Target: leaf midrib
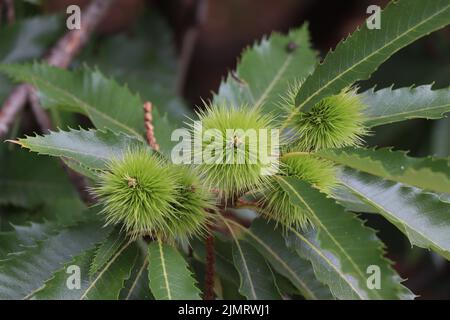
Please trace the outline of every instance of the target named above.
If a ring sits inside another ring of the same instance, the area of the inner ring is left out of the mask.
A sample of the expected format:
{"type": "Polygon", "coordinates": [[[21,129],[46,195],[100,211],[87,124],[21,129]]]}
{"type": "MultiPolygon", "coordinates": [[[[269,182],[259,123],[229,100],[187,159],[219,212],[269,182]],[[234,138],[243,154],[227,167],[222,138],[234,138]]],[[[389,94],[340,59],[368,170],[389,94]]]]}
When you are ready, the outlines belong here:
{"type": "Polygon", "coordinates": [[[234,233],[234,232],[225,219],[223,219],[224,222],[227,226],[239,251],[239,255],[240,254],[244,265],[245,273],[246,273],[248,277],[252,295],[255,300],[259,298],[257,296],[256,294],[252,279],[247,265],[245,257],[240,246],[236,236],[234,233]]]}
{"type": "MultiPolygon", "coordinates": [[[[340,244],[323,224],[322,222],[317,216],[314,211],[294,188],[281,177],[276,177],[280,180],[291,189],[298,198],[306,207],[310,212],[323,231],[325,231],[330,238],[335,244],[338,248],[346,257],[353,267],[357,272],[360,278],[364,280],[365,278],[364,274],[357,264],[356,264],[352,258],[340,244]]],[[[379,297],[381,299],[382,297],[375,290],[375,295],[379,297]]]]}
{"type": "MultiPolygon", "coordinates": [[[[104,160],[109,160],[110,158],[103,156],[102,156],[97,153],[87,153],[85,152],[63,147],[57,147],[59,148],[51,147],[46,144],[34,143],[33,145],[36,147],[32,147],[30,143],[22,142],[19,141],[19,144],[24,147],[31,150],[33,149],[40,148],[40,153],[48,154],[49,151],[45,151],[45,147],[47,150],[51,150],[57,153],[59,153],[59,151],[64,151],[73,154],[80,154],[88,157],[101,159],[104,160]]],[[[64,156],[73,160],[78,161],[74,158],[66,155],[61,155],[59,156],[64,156]]]]}
{"type": "Polygon", "coordinates": [[[109,262],[105,264],[104,268],[102,269],[94,279],[90,285],[88,286],[83,294],[79,299],[80,300],[81,300],[85,299],[90,290],[92,290],[95,286],[98,281],[109,268],[126,248],[133,242],[129,241],[117,251],[115,255],[111,258],[109,262]]]}
{"type": "Polygon", "coordinates": [[[160,255],[161,265],[162,269],[162,273],[166,289],[167,293],[167,296],[168,300],[172,300],[172,296],[170,287],[169,283],[168,274],[166,269],[165,260],[162,244],[162,241],[158,239],[158,247],[160,255]]]}
{"type": "Polygon", "coordinates": [[[312,243],[306,238],[294,229],[290,228],[291,232],[292,232],[299,238],[304,242],[313,250],[325,261],[326,261],[329,266],[332,267],[349,286],[356,293],[360,299],[364,300],[364,297],[359,293],[358,289],[354,287],[352,283],[348,280],[344,273],[342,273],[330,259],[325,255],[312,243]]]}
{"type": "Polygon", "coordinates": [[[239,228],[251,236],[270,253],[280,264],[282,264],[285,269],[289,271],[289,272],[302,286],[308,293],[312,299],[318,299],[315,295],[308,287],[296,274],[281,258],[279,255],[278,255],[258,237],[247,229],[242,226],[234,221],[228,219],[228,222],[232,222],[234,225],[239,226],[239,228]]]}
{"type": "Polygon", "coordinates": [[[431,239],[423,234],[421,231],[417,230],[409,225],[405,220],[401,219],[390,211],[377,203],[372,201],[373,200],[369,199],[364,195],[359,192],[354,188],[350,186],[344,181],[341,179],[341,183],[347,187],[353,193],[357,196],[361,198],[362,197],[364,201],[376,208],[384,212],[389,215],[394,219],[406,226],[411,230],[412,230],[422,236],[423,238],[428,240],[435,247],[448,253],[450,253],[450,251],[447,250],[436,243],[431,239]]]}
{"type": "Polygon", "coordinates": [[[405,112],[398,112],[388,115],[390,114],[384,114],[384,115],[368,117],[365,122],[368,123],[372,121],[381,120],[379,119],[393,118],[399,116],[403,116],[409,114],[414,114],[418,112],[422,112],[429,111],[431,110],[444,108],[450,106],[450,103],[446,104],[442,104],[437,106],[427,108],[417,109],[405,112]]]}
{"type": "Polygon", "coordinates": [[[277,72],[273,79],[266,88],[258,99],[255,104],[256,106],[260,106],[268,96],[275,86],[276,84],[285,72],[286,71],[288,66],[291,62],[293,58],[293,54],[291,53],[285,60],[284,62],[277,72]]]}
{"type": "Polygon", "coordinates": [[[138,282],[143,272],[148,264],[148,260],[147,257],[146,257],[143,262],[142,266],[138,272],[138,273],[130,288],[130,289],[125,299],[125,300],[129,300],[130,297],[138,282]]]}

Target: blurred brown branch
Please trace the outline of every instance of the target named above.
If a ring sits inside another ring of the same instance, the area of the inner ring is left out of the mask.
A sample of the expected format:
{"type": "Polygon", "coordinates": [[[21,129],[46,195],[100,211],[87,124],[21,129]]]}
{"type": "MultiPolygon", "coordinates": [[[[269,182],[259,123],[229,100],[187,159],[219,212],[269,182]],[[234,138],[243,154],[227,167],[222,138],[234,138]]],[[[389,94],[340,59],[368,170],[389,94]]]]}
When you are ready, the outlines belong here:
{"type": "MultiPolygon", "coordinates": [[[[67,68],[75,56],[86,43],[97,26],[115,0],[93,0],[81,18],[81,28],[69,31],[61,37],[55,45],[44,58],[44,61],[51,65],[63,68],[67,68]]],[[[0,137],[4,136],[8,131],[15,118],[28,102],[38,124],[42,132],[44,132],[52,128],[51,120],[46,112],[40,105],[35,89],[30,84],[22,84],[15,87],[5,101],[0,112],[0,137]]],[[[86,178],[73,171],[63,163],[64,168],[83,201],[87,203],[93,203],[93,200],[86,188],[87,183],[86,178]]]]}
{"type": "MultiPolygon", "coordinates": [[[[80,50],[86,43],[97,26],[115,0],[93,0],[81,16],[81,28],[69,31],[61,37],[44,58],[44,61],[51,65],[63,68],[66,68],[80,50]]],[[[4,102],[0,112],[0,137],[6,135],[19,112],[23,109],[28,100],[29,94],[30,86],[25,83],[14,88],[4,102]]]]}
{"type": "Polygon", "coordinates": [[[0,19],[1,21],[1,17],[3,8],[5,8],[6,18],[8,26],[9,25],[13,24],[15,20],[15,11],[14,7],[13,0],[0,0],[0,19]]]}
{"type": "Polygon", "coordinates": [[[197,0],[193,1],[185,1],[187,2],[186,6],[191,8],[193,11],[193,18],[191,24],[185,32],[183,36],[182,44],[179,61],[179,73],[178,77],[177,90],[180,95],[182,95],[184,88],[188,71],[192,58],[198,37],[200,29],[203,25],[206,19],[208,7],[208,0],[197,0]]]}
{"type": "Polygon", "coordinates": [[[205,241],[206,253],[206,258],[205,262],[206,266],[205,279],[205,285],[204,300],[214,300],[214,288],[215,266],[215,258],[214,237],[211,227],[208,227],[208,233],[207,237],[205,241]]]}

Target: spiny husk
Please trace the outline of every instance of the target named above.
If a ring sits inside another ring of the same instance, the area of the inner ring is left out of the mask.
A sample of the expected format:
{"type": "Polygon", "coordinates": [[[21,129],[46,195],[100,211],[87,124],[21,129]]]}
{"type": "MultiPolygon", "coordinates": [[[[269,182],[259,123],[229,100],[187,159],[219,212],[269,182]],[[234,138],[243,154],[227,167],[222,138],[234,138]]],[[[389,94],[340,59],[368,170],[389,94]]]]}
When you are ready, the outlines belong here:
{"type": "MultiPolygon", "coordinates": [[[[273,141],[269,138],[265,141],[261,139],[257,133],[256,137],[257,145],[256,152],[248,147],[248,140],[245,135],[246,130],[254,130],[258,133],[260,129],[273,130],[273,120],[270,116],[261,114],[259,108],[243,106],[238,108],[231,108],[224,105],[207,106],[205,110],[199,113],[199,120],[202,124],[203,133],[213,128],[221,139],[215,140],[203,141],[201,151],[204,155],[208,150],[221,150],[222,152],[215,155],[215,159],[220,163],[207,163],[203,162],[196,167],[198,171],[208,188],[217,190],[222,199],[232,202],[234,198],[250,190],[255,190],[269,178],[267,174],[277,169],[273,163],[266,163],[262,160],[260,150],[267,150],[266,154],[271,154],[271,147],[277,148],[279,141],[273,141]],[[245,147],[238,154],[239,143],[244,143],[245,147]],[[227,158],[227,153],[235,155],[232,159],[227,158]],[[239,156],[244,160],[239,163],[239,156]]],[[[197,129],[193,126],[194,134],[197,129]]]]}
{"type": "Polygon", "coordinates": [[[345,90],[340,93],[326,98],[318,103],[308,112],[295,112],[289,124],[290,127],[294,130],[295,140],[293,144],[298,150],[309,151],[315,151],[328,148],[338,148],[346,146],[357,146],[363,144],[363,137],[369,133],[364,125],[365,118],[363,112],[366,107],[354,90],[345,90]]]}
{"type": "Polygon", "coordinates": [[[212,216],[206,212],[213,210],[215,201],[213,196],[208,189],[204,187],[196,173],[190,167],[175,165],[171,166],[178,176],[178,183],[179,187],[177,195],[176,202],[173,204],[176,220],[169,220],[170,227],[175,235],[182,240],[195,236],[200,237],[206,233],[206,227],[212,218],[212,216]]]}
{"type": "Polygon", "coordinates": [[[144,149],[128,151],[122,158],[111,161],[108,165],[108,169],[99,175],[99,183],[93,190],[94,195],[98,198],[103,206],[102,212],[108,224],[122,224],[127,233],[133,238],[147,235],[164,239],[168,241],[187,238],[191,236],[201,234],[207,219],[204,208],[208,208],[208,193],[204,193],[204,189],[194,186],[199,183],[188,169],[180,169],[168,164],[163,160],[144,149]]]}
{"type": "MultiPolygon", "coordinates": [[[[262,191],[262,196],[261,205],[264,209],[263,214],[285,226],[299,227],[304,229],[311,224],[310,213],[302,208],[291,203],[288,193],[280,186],[276,177],[272,177],[267,185],[262,191]]],[[[336,173],[336,169],[330,161],[319,159],[311,155],[298,155],[294,156],[286,156],[282,158],[282,170],[284,176],[288,176],[295,177],[310,183],[316,188],[325,193],[329,193],[333,187],[337,184],[336,173]]]]}

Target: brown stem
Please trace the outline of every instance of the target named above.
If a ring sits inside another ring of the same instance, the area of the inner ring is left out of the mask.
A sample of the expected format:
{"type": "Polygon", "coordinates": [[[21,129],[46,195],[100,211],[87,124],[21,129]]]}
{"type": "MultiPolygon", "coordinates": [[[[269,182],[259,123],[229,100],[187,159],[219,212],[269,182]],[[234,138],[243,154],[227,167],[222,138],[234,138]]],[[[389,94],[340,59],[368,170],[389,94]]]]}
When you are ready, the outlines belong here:
{"type": "Polygon", "coordinates": [[[194,20],[187,30],[183,36],[182,44],[179,61],[179,68],[177,88],[177,91],[181,96],[183,91],[194,51],[197,43],[198,37],[200,30],[206,19],[208,6],[208,0],[196,0],[194,6],[194,20]]]}
{"type": "Polygon", "coordinates": [[[215,257],[214,242],[214,238],[211,227],[209,229],[209,233],[207,237],[205,242],[206,250],[206,260],[205,285],[204,300],[214,300],[214,287],[215,265],[215,257]]]}
{"type": "Polygon", "coordinates": [[[12,25],[15,21],[15,12],[13,0],[4,0],[4,2],[6,9],[6,17],[8,25],[12,25]]]}
{"type": "Polygon", "coordinates": [[[23,109],[27,101],[28,95],[28,84],[22,84],[15,87],[11,92],[4,102],[1,110],[0,111],[0,137],[5,136],[8,132],[16,117],[23,109]]]}
{"type": "Polygon", "coordinates": [[[253,208],[258,207],[259,203],[256,201],[248,201],[244,199],[240,198],[237,201],[237,206],[238,208],[245,207],[249,207],[253,208]]]}
{"type": "MultiPolygon", "coordinates": [[[[81,16],[81,28],[69,31],[63,35],[44,58],[44,61],[51,65],[63,68],[68,66],[79,51],[86,43],[94,30],[105,15],[112,4],[116,0],[93,0],[81,16]]],[[[9,130],[16,117],[24,107],[27,101],[29,86],[24,84],[15,87],[5,101],[0,112],[0,137],[5,136],[9,130]]]]}
{"type": "Polygon", "coordinates": [[[35,88],[31,86],[29,86],[28,91],[28,98],[30,107],[33,114],[42,132],[46,132],[53,128],[52,123],[50,118],[46,111],[44,110],[40,104],[35,88]]]}
{"type": "Polygon", "coordinates": [[[152,103],[150,102],[145,102],[144,105],[144,120],[146,131],[146,135],[147,141],[150,147],[154,150],[159,151],[159,146],[156,140],[155,133],[154,135],[154,130],[152,114],[152,103]]]}
{"type": "Polygon", "coordinates": [[[93,0],[81,16],[81,28],[72,30],[66,33],[56,44],[50,51],[48,55],[44,58],[48,64],[64,68],[68,66],[79,51],[88,41],[92,33],[101,21],[115,0],[93,0]]]}

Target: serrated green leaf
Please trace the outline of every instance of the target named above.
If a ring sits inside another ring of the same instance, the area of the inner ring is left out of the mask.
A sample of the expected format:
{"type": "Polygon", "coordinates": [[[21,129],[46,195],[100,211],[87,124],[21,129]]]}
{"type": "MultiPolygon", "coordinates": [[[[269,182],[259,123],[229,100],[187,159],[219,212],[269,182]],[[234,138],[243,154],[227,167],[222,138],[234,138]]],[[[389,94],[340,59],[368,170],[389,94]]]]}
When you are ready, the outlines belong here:
{"type": "Polygon", "coordinates": [[[25,148],[27,148],[34,152],[47,155],[72,159],[91,169],[105,169],[107,162],[113,159],[120,159],[124,153],[133,148],[142,148],[147,146],[142,141],[131,136],[120,133],[116,134],[108,130],[105,131],[92,129],[88,130],[81,129],[76,130],[52,132],[43,136],[32,136],[20,139],[16,143],[25,148]]]}
{"type": "Polygon", "coordinates": [[[82,221],[99,221],[99,216],[95,210],[87,208],[85,204],[77,196],[76,198],[64,199],[57,199],[51,203],[47,203],[30,212],[29,218],[35,221],[51,221],[63,226],[70,225],[82,221]]]}
{"type": "Polygon", "coordinates": [[[105,237],[107,229],[101,227],[101,224],[97,222],[93,223],[89,222],[66,228],[29,248],[22,253],[0,262],[0,299],[22,299],[30,297],[40,289],[46,280],[50,279],[53,272],[59,269],[61,265],[80,253],[85,250],[91,248],[105,237]]]}
{"type": "Polygon", "coordinates": [[[288,279],[306,299],[332,299],[333,297],[325,286],[316,280],[312,268],[311,263],[299,257],[296,253],[286,246],[281,230],[271,223],[262,219],[257,219],[253,221],[251,227],[248,229],[228,218],[227,223],[238,229],[245,235],[244,238],[260,252],[276,271],[288,279]]]}
{"type": "MultiPolygon", "coordinates": [[[[139,93],[142,99],[151,101],[160,114],[167,114],[170,120],[176,121],[180,124],[186,120],[186,116],[191,114],[192,110],[186,106],[177,92],[178,65],[175,51],[172,31],[163,17],[155,9],[142,15],[134,28],[130,32],[113,35],[100,39],[96,38],[92,40],[92,51],[83,50],[86,54],[82,55],[79,60],[92,66],[96,66],[106,74],[129,86],[131,90],[139,93]]],[[[156,133],[160,130],[156,124],[156,133]]]]}
{"type": "MultiPolygon", "coordinates": [[[[10,225],[8,231],[0,232],[0,261],[9,259],[11,255],[17,255],[24,252],[31,247],[35,246],[40,242],[45,240],[61,231],[69,226],[89,221],[97,221],[97,215],[90,210],[74,207],[74,203],[68,202],[67,204],[57,205],[53,207],[46,205],[37,212],[26,212],[21,214],[24,215],[22,224],[16,224],[9,219],[11,218],[5,216],[3,211],[1,215],[2,220],[10,225]],[[60,212],[64,210],[68,211],[63,214],[60,212]],[[71,208],[66,210],[66,205],[71,208]],[[58,211],[56,214],[52,210],[58,211]],[[70,209],[74,210],[71,213],[70,209]]],[[[14,217],[20,213],[8,209],[14,217]]]]}
{"type": "Polygon", "coordinates": [[[152,300],[153,298],[149,288],[148,281],[148,263],[147,254],[141,253],[132,271],[130,278],[126,281],[123,289],[120,294],[120,300],[152,300]]]}
{"type": "Polygon", "coordinates": [[[37,241],[45,239],[50,233],[55,230],[56,225],[51,222],[37,223],[35,222],[31,222],[25,225],[13,225],[13,231],[4,232],[0,232],[0,261],[8,258],[8,254],[16,254],[18,253],[27,249],[25,248],[36,244],[37,241]]]}
{"type": "Polygon", "coordinates": [[[144,131],[142,103],[138,96],[132,94],[126,87],[122,87],[114,81],[103,76],[99,71],[91,70],[86,67],[74,71],[70,71],[44,64],[34,63],[32,64],[19,64],[1,65],[0,70],[16,81],[31,83],[38,89],[43,106],[48,108],[61,107],[70,111],[82,113],[90,117],[98,129],[107,128],[136,136],[141,137],[144,131]]]}
{"type": "MultiPolygon", "coordinates": [[[[376,236],[375,231],[364,226],[362,222],[353,213],[347,212],[341,207],[321,193],[304,182],[292,177],[277,177],[280,184],[289,195],[292,204],[300,206],[307,211],[313,223],[317,229],[317,241],[322,249],[333,254],[327,258],[334,257],[333,265],[328,266],[339,270],[341,275],[339,281],[346,282],[351,290],[348,294],[339,296],[343,292],[334,289],[335,284],[331,282],[327,283],[336,295],[345,299],[399,299],[409,297],[409,290],[401,285],[401,279],[391,267],[391,262],[384,258],[384,245],[376,236]],[[376,266],[380,268],[380,288],[369,288],[367,281],[370,275],[367,271],[369,266],[376,266]]],[[[321,281],[326,281],[326,277],[320,277],[321,281]]]]}
{"type": "Polygon", "coordinates": [[[381,65],[379,69],[373,73],[370,79],[361,83],[361,88],[369,89],[375,85],[379,88],[389,87],[393,84],[398,88],[410,86],[415,83],[424,84],[428,84],[435,83],[437,88],[443,88],[449,85],[448,71],[450,67],[450,60],[444,58],[437,61],[431,57],[424,47],[431,42],[436,49],[436,57],[446,57],[450,55],[450,48],[448,45],[448,37],[446,32],[436,32],[429,36],[422,38],[398,52],[381,65]]]}
{"type": "Polygon", "coordinates": [[[329,149],[318,151],[316,154],[321,157],[352,168],[361,171],[390,180],[400,182],[428,190],[437,192],[450,193],[450,159],[442,159],[429,157],[425,158],[414,158],[407,156],[406,152],[398,151],[394,151],[385,148],[375,150],[349,147],[341,149],[329,149]]]}
{"type": "Polygon", "coordinates": [[[83,289],[89,281],[87,280],[89,271],[89,267],[94,256],[95,248],[91,248],[74,257],[72,260],[65,264],[62,268],[58,270],[45,282],[44,286],[29,298],[31,300],[72,300],[77,298],[82,287],[83,289]],[[75,283],[75,279],[72,280],[70,277],[76,277],[80,275],[80,289],[72,287],[75,283]]]}
{"type": "Polygon", "coordinates": [[[338,204],[342,206],[348,211],[359,212],[372,213],[376,212],[373,207],[363,202],[346,188],[340,185],[336,185],[333,189],[330,195],[333,199],[335,199],[338,204]]]}
{"type": "Polygon", "coordinates": [[[75,160],[67,158],[61,158],[61,159],[66,166],[70,169],[90,179],[95,181],[98,178],[96,170],[94,170],[80,163],[75,160]]]}
{"type": "Polygon", "coordinates": [[[82,294],[79,299],[81,300],[85,299],[96,300],[100,299],[104,300],[108,299],[113,300],[119,299],[120,293],[124,286],[125,281],[131,276],[132,269],[139,255],[139,251],[135,242],[126,242],[115,253],[108,262],[101,267],[96,275],[92,277],[89,284],[82,292],[82,294]]]}
{"type": "Polygon", "coordinates": [[[241,239],[236,232],[235,228],[236,226],[230,219],[222,218],[223,221],[230,233],[233,242],[232,247],[232,254],[234,265],[240,276],[239,293],[246,297],[249,300],[256,300],[260,299],[273,300],[281,299],[281,295],[276,285],[275,277],[268,263],[265,259],[255,248],[245,241],[241,239]]]}
{"type": "Polygon", "coordinates": [[[338,258],[331,252],[322,248],[316,239],[317,235],[314,230],[310,230],[307,232],[302,232],[291,228],[285,235],[287,245],[296,251],[300,257],[310,260],[318,280],[328,285],[335,298],[347,300],[362,299],[363,294],[361,293],[356,279],[342,270],[341,265],[338,258]]]}
{"type": "Polygon", "coordinates": [[[379,178],[368,174],[358,172],[352,169],[347,168],[343,170],[340,179],[341,183],[348,188],[357,196],[362,200],[371,205],[381,214],[407,236],[412,244],[424,248],[428,248],[436,252],[450,260],[450,203],[442,200],[439,196],[425,192],[419,189],[379,178]]]}
{"type": "Polygon", "coordinates": [[[16,226],[20,226],[24,227],[30,223],[44,224],[53,223],[57,229],[62,226],[68,226],[83,221],[91,221],[98,220],[99,216],[94,212],[86,208],[85,204],[75,197],[74,199],[66,199],[56,200],[52,203],[48,203],[28,209],[10,206],[4,207],[0,206],[0,230],[8,232],[11,231],[16,231],[14,227],[16,226]]]}
{"type": "Polygon", "coordinates": [[[6,151],[1,153],[0,180],[0,204],[5,205],[13,205],[25,208],[33,208],[39,205],[66,202],[75,203],[79,196],[61,166],[53,159],[46,158],[37,156],[21,150],[15,150],[12,152],[6,151]]]}
{"type": "Polygon", "coordinates": [[[235,241],[232,246],[234,263],[241,277],[239,292],[249,300],[277,300],[281,299],[281,295],[276,285],[274,275],[269,265],[262,255],[252,246],[248,243],[244,241],[235,241]]]}
{"type": "Polygon", "coordinates": [[[316,103],[324,98],[338,93],[343,89],[358,81],[367,79],[378,67],[382,63],[401,48],[428,34],[445,26],[450,23],[450,3],[446,0],[425,1],[421,0],[397,0],[390,3],[381,13],[381,28],[371,30],[364,24],[347,39],[338,44],[334,52],[330,52],[326,57],[323,63],[318,66],[310,77],[308,77],[301,87],[296,97],[296,106],[303,111],[308,111],[316,103]]]}
{"type": "MultiPolygon", "coordinates": [[[[92,70],[86,67],[81,68],[74,71],[70,71],[43,64],[20,64],[1,65],[0,70],[16,81],[27,82],[38,88],[42,106],[49,108],[58,108],[87,115],[98,129],[110,129],[116,132],[121,132],[142,139],[144,132],[144,118],[143,103],[139,97],[131,93],[127,87],[120,85],[113,80],[107,78],[97,70],[92,70]]],[[[157,111],[153,110],[153,122],[155,126],[155,134],[162,150],[169,150],[171,143],[170,139],[171,125],[159,115],[157,111]]]]}
{"type": "Polygon", "coordinates": [[[298,296],[298,290],[289,280],[278,273],[274,273],[276,286],[279,290],[282,297],[287,297],[298,296]]]}
{"type": "Polygon", "coordinates": [[[127,242],[120,248],[108,262],[99,271],[94,277],[89,277],[89,266],[94,256],[94,250],[88,250],[79,255],[61,269],[56,272],[53,277],[46,282],[44,287],[31,297],[32,299],[59,300],[83,300],[87,299],[92,300],[117,300],[126,280],[130,277],[131,271],[138,256],[138,248],[135,243],[127,242]],[[68,285],[71,281],[70,276],[75,275],[68,267],[73,266],[79,267],[80,283],[80,288],[69,287],[68,285]]]}
{"type": "Polygon", "coordinates": [[[99,271],[116,253],[127,241],[126,235],[121,231],[121,226],[116,226],[111,232],[108,236],[98,247],[95,253],[91,266],[89,270],[89,275],[92,277],[99,272],[99,271]]]}
{"type": "Polygon", "coordinates": [[[300,28],[292,31],[285,35],[274,33],[268,38],[264,38],[258,43],[244,52],[235,72],[229,74],[225,82],[221,83],[218,94],[214,96],[214,103],[226,103],[235,106],[246,104],[251,105],[263,105],[263,111],[281,113],[279,104],[282,96],[286,94],[288,86],[297,80],[303,79],[312,72],[317,62],[316,52],[311,49],[307,24],[300,28]]]}
{"type": "Polygon", "coordinates": [[[158,240],[150,243],[148,249],[148,256],[149,264],[148,268],[149,284],[153,296],[158,300],[196,300],[200,299],[200,291],[196,286],[196,282],[191,273],[185,260],[175,247],[165,244],[158,240]]]}
{"type": "Polygon", "coordinates": [[[364,103],[367,107],[364,111],[366,118],[365,124],[370,127],[417,118],[434,119],[443,118],[445,113],[450,112],[450,88],[432,90],[432,85],[424,85],[416,87],[394,89],[386,88],[375,91],[375,89],[369,90],[364,92],[359,95],[364,103]]]}

